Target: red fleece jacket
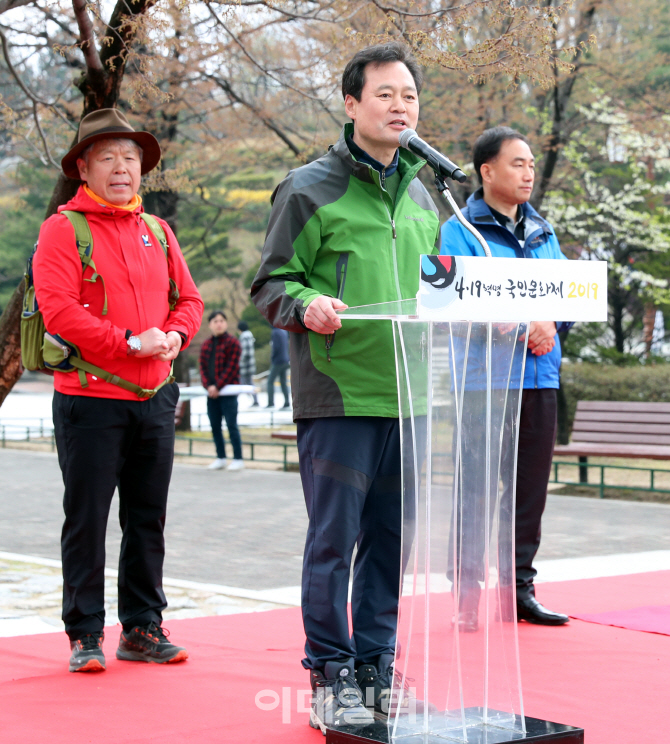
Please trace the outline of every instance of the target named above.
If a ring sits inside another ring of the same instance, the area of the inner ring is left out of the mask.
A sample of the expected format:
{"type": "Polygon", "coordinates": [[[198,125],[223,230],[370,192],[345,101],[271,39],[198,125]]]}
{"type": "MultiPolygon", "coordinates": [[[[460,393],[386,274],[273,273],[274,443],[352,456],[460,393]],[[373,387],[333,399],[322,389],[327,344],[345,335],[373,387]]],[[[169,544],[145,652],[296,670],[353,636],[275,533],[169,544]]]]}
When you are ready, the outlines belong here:
{"type": "MultiPolygon", "coordinates": [[[[34,261],[34,280],[37,299],[47,330],[78,346],[85,360],[105,370],[148,389],[156,387],[169,376],[170,362],[127,356],[126,330],[136,335],[155,326],[164,331],[178,331],[192,339],[199,329],[204,307],[173,232],[165,222],[160,219],[169,243],[169,267],[160,244],[140,217],[142,206],[131,212],[114,209],[96,203],[80,188],[74,198],[58,209],[84,212],[93,236],[93,259],[99,275],[104,279],[108,303],[107,315],[103,315],[104,291],[100,279],[93,283],[87,280],[94,274],[89,267],[83,272],[76,245],[74,229],[65,215],[52,215],[42,226],[34,261]],[[175,310],[170,313],[168,297],[170,276],[175,280],[180,294],[175,310]]],[[[55,389],[61,393],[93,397],[138,400],[137,395],[87,374],[88,387],[82,389],[77,371],[68,373],[55,372],[55,389]]]]}

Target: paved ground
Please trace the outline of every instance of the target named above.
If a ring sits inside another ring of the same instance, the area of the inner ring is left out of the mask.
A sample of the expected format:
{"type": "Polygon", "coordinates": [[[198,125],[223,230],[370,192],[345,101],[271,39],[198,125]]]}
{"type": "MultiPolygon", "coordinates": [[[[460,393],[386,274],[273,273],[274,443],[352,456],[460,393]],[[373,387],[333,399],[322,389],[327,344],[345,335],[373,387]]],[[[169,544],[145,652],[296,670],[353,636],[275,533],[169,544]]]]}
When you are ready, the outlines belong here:
{"type": "MultiPolygon", "coordinates": [[[[210,471],[202,466],[175,465],[171,488],[166,532],[167,552],[164,574],[174,581],[165,583],[170,606],[166,617],[188,617],[264,609],[298,603],[302,553],[307,522],[298,473],[248,469],[240,472],[210,471]]],[[[5,624],[8,632],[27,632],[25,617],[30,617],[32,632],[44,629],[44,622],[59,628],[61,590],[59,540],[62,518],[62,482],[55,454],[0,449],[0,553],[0,625],[5,624]],[[27,562],[20,556],[34,556],[43,559],[41,563],[27,562]]],[[[553,580],[582,577],[584,570],[603,571],[603,562],[596,557],[620,554],[615,573],[627,571],[626,563],[642,566],[636,570],[656,570],[660,555],[649,551],[664,551],[666,563],[670,554],[670,505],[561,496],[550,496],[543,524],[543,541],[538,560],[554,567],[553,580]]],[[[114,569],[117,563],[120,534],[114,500],[108,533],[107,546],[108,562],[107,597],[108,621],[115,621],[116,607],[114,569]]]]}
{"type": "MultiPolygon", "coordinates": [[[[238,472],[210,471],[201,466],[175,465],[170,494],[166,533],[167,551],[165,570],[166,576],[259,590],[300,584],[301,559],[307,520],[298,474],[250,469],[238,472]]],[[[670,505],[550,495],[544,520],[542,545],[538,560],[669,549],[670,545],[670,505]]],[[[62,482],[55,455],[0,449],[0,551],[58,559],[62,511],[62,482]]],[[[115,498],[108,531],[108,566],[115,569],[118,555],[119,533],[115,498]]]]}
{"type": "MultiPolygon", "coordinates": [[[[306,523],[306,515],[298,474],[259,470],[228,471],[210,471],[201,466],[175,465],[170,492],[166,533],[167,553],[165,567],[165,576],[253,589],[265,589],[299,584],[306,523]]],[[[0,551],[60,559],[59,543],[62,520],[62,481],[56,455],[0,449],[0,551]]],[[[110,517],[107,544],[108,566],[116,569],[120,536],[117,519],[118,503],[115,496],[110,517]]]]}

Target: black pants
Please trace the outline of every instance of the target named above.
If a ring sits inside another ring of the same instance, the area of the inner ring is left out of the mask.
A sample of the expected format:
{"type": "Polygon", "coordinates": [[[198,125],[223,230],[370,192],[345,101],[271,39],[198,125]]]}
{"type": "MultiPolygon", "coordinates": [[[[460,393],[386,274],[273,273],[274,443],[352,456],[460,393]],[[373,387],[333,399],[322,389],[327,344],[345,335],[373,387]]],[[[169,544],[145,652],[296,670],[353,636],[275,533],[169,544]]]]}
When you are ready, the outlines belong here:
{"type": "Polygon", "coordinates": [[[153,399],[132,401],[54,394],[53,415],[59,461],[65,486],[64,503],[65,518],[61,541],[64,585],[63,590],[63,619],[68,636],[73,640],[104,628],[104,600],[105,536],[112,496],[118,485],[120,505],[119,519],[123,535],[120,552],[118,586],[118,615],[125,630],[154,621],[159,623],[167,603],[162,587],[166,506],[174,452],[174,417],[179,388],[174,384],[162,388],[153,399]]]}
{"type": "Polygon", "coordinates": [[[517,599],[522,600],[534,595],[533,580],[537,573],[532,564],[540,545],[542,516],[546,505],[547,493],[557,429],[557,391],[553,389],[528,389],[523,391],[519,425],[515,526],[516,550],[515,554],[517,599]]]}
{"type": "Polygon", "coordinates": [[[218,459],[226,459],[225,443],[222,431],[222,418],[226,422],[233,451],[233,456],[237,461],[242,459],[242,451],[241,438],[237,422],[238,406],[238,399],[236,395],[225,396],[220,395],[216,398],[207,398],[207,410],[218,459]]]}
{"type": "Polygon", "coordinates": [[[275,379],[279,378],[281,388],[284,398],[284,407],[289,406],[289,392],[287,382],[287,374],[290,364],[272,364],[269,371],[267,384],[268,406],[274,406],[274,385],[275,379]]]}
{"type": "Polygon", "coordinates": [[[394,653],[398,610],[402,509],[399,420],[377,417],[336,417],[298,420],[298,442],[301,475],[309,521],[303,565],[302,592],[302,610],[306,637],[304,667],[322,669],[327,661],[353,657],[360,663],[374,662],[381,653],[394,653]],[[347,601],[351,560],[355,544],[358,548],[355,564],[352,603],[353,638],[349,633],[347,601]]]}
{"type": "MultiPolygon", "coordinates": [[[[516,598],[522,600],[534,595],[533,580],[537,572],[532,564],[540,545],[542,515],[546,506],[547,490],[557,429],[556,389],[525,389],[522,394],[519,418],[519,442],[516,474],[515,537],[516,598]]],[[[484,578],[484,542],[485,520],[483,502],[486,489],[486,476],[482,443],[485,437],[484,421],[481,415],[484,406],[485,392],[466,392],[464,399],[463,424],[465,441],[462,451],[462,469],[469,488],[469,500],[458,504],[462,544],[457,545],[461,590],[465,594],[479,596],[479,584],[484,578]]],[[[501,498],[500,510],[509,512],[512,505],[512,472],[514,451],[512,433],[512,410],[518,403],[510,396],[504,416],[504,429],[500,450],[495,456],[500,458],[500,470],[507,484],[501,498]]],[[[453,581],[452,551],[453,541],[453,522],[450,526],[450,545],[447,577],[453,581]]],[[[512,549],[505,535],[501,535],[500,550],[504,553],[512,549]]],[[[497,490],[498,473],[494,466],[491,488],[493,493],[497,490]]],[[[505,583],[514,581],[512,576],[500,575],[501,582],[505,583]]]]}

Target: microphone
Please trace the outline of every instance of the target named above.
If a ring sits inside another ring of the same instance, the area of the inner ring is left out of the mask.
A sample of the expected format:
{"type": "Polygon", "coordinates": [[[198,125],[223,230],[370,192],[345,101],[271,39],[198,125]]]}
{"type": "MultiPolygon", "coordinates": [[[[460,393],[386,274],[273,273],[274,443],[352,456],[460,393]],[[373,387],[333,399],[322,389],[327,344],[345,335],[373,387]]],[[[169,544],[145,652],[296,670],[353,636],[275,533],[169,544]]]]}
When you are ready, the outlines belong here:
{"type": "Polygon", "coordinates": [[[427,160],[428,163],[439,176],[450,178],[459,182],[465,181],[467,177],[458,167],[446,157],[432,147],[418,136],[415,130],[411,129],[407,129],[402,131],[399,137],[399,143],[402,147],[410,150],[421,157],[427,160]]]}

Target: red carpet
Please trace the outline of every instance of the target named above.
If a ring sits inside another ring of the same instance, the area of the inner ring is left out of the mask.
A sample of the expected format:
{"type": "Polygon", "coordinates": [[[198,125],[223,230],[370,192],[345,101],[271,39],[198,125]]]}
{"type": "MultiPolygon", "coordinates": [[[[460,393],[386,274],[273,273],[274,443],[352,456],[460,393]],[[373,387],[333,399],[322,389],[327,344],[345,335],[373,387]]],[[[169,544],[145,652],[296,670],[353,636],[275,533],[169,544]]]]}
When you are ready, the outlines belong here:
{"type": "Polygon", "coordinates": [[[670,605],[660,606],[642,607],[619,611],[591,614],[580,614],[574,615],[575,618],[583,621],[640,631],[670,635],[670,605]]]}
{"type": "MultiPolygon", "coordinates": [[[[105,648],[108,658],[108,672],[94,675],[67,673],[69,649],[65,636],[55,634],[0,639],[0,743],[5,744],[139,744],[144,742],[218,744],[322,744],[323,736],[308,727],[305,706],[307,674],[299,665],[303,640],[299,609],[169,622],[175,641],[188,647],[192,658],[184,664],[165,667],[114,661],[117,632],[109,628],[105,648]],[[254,700],[264,690],[259,702],[272,710],[260,710],[254,700]]],[[[627,744],[639,741],[668,743],[667,689],[670,636],[641,632],[574,620],[569,625],[554,629],[521,623],[519,628],[525,707],[528,715],[584,727],[587,744],[627,744]]],[[[574,614],[609,612],[670,603],[670,571],[648,574],[538,585],[538,598],[549,607],[574,614]]]]}

